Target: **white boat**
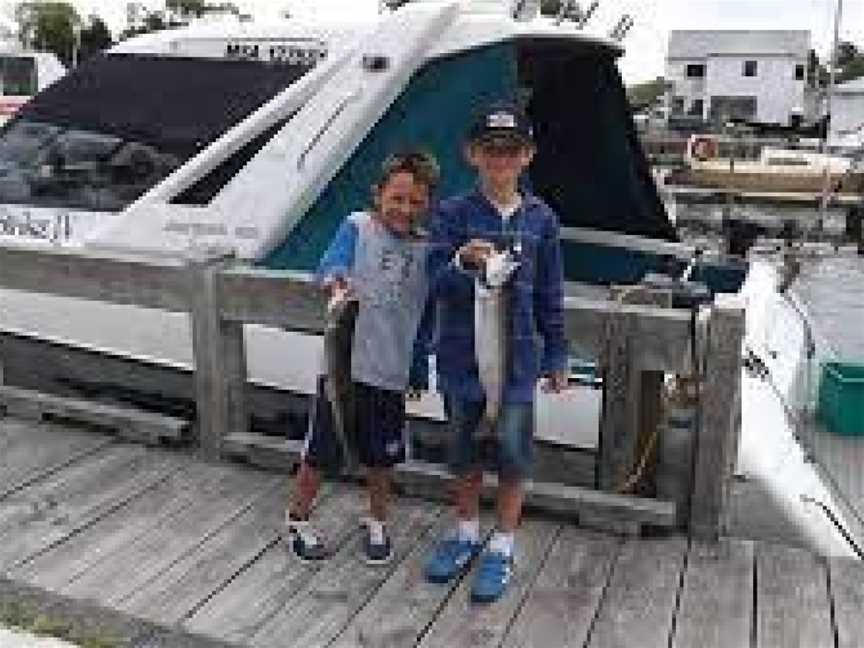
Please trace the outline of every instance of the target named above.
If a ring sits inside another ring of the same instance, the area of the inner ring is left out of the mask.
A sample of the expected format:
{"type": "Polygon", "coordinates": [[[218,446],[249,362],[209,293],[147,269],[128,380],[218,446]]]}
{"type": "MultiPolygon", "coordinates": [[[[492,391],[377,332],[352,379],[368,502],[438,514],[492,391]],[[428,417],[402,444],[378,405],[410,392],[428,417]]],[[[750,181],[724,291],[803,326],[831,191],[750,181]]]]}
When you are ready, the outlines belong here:
{"type": "MultiPolygon", "coordinates": [[[[676,242],[633,127],[615,60],[622,52],[617,42],[586,33],[578,25],[535,17],[530,3],[481,0],[414,2],[369,22],[346,25],[289,21],[274,25],[224,23],[152,34],[121,43],[103,57],[81,66],[26,105],[0,137],[0,209],[16,218],[47,223],[40,239],[49,244],[180,258],[201,247],[218,249],[271,268],[311,270],[342,217],[367,203],[370,183],[384,154],[399,146],[422,145],[438,155],[444,171],[444,195],[470,188],[473,175],[462,160],[460,137],[473,115],[492,100],[525,99],[539,148],[528,180],[561,216],[569,289],[637,282],[648,272],[667,267],[671,258],[685,261],[690,249],[676,242]]],[[[0,327],[5,330],[167,366],[192,366],[189,320],[183,315],[36,294],[0,291],[0,327]]],[[[851,553],[835,528],[786,487],[805,485],[808,494],[830,504],[831,497],[801,458],[785,453],[781,469],[762,460],[792,437],[781,408],[769,406],[771,394],[755,389],[745,375],[741,466],[768,486],[774,513],[798,528],[814,548],[829,555],[851,553]],[[768,446],[748,441],[770,438],[768,446]]],[[[248,374],[256,383],[312,394],[320,342],[300,335],[250,325],[246,330],[248,374]]],[[[596,445],[600,394],[590,380],[571,398],[540,396],[540,435],[566,445],[596,445]]],[[[775,325],[764,310],[778,298],[770,264],[715,266],[701,277],[719,291],[742,291],[748,302],[748,345],[775,325]]],[[[440,404],[430,397],[419,408],[421,414],[440,417],[440,404]]],[[[7,239],[34,241],[33,231],[7,239]]]]}
{"type": "Polygon", "coordinates": [[[761,146],[756,156],[742,157],[742,151],[754,148],[733,138],[712,135],[693,135],[688,139],[684,157],[685,168],[666,175],[668,183],[703,188],[728,189],[750,192],[792,194],[797,193],[820,194],[825,190],[828,176],[828,189],[833,192],[852,194],[860,193],[864,175],[851,156],[839,155],[804,147],[761,146]]]}

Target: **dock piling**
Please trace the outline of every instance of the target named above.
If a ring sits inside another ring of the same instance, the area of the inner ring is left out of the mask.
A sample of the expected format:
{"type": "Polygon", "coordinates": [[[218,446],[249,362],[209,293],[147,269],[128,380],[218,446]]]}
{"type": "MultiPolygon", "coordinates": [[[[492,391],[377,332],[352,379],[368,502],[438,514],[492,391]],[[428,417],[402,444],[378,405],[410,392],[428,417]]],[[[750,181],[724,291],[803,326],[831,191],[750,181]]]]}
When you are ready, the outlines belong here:
{"type": "Polygon", "coordinates": [[[217,255],[193,259],[189,263],[190,297],[190,321],[193,345],[197,427],[200,455],[209,460],[220,459],[223,440],[231,433],[247,431],[248,423],[245,407],[245,389],[247,374],[242,322],[221,319],[216,277],[225,267],[225,260],[217,255]]]}

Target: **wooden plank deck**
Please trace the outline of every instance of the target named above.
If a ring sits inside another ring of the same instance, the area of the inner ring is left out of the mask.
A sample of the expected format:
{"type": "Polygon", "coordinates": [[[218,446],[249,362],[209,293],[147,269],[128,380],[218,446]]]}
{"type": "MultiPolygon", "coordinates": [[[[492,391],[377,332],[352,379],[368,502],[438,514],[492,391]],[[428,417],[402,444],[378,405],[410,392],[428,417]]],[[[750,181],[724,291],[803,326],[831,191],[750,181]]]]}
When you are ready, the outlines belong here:
{"type": "Polygon", "coordinates": [[[397,552],[393,563],[378,569],[358,561],[361,533],[358,522],[366,507],[364,492],[348,484],[329,484],[320,496],[315,515],[336,553],[321,565],[301,564],[290,557],[279,537],[288,485],[281,475],[232,464],[206,464],[181,451],[147,448],[65,428],[0,419],[0,601],[7,599],[12,588],[30,588],[66,606],[103,609],[166,631],[147,646],[242,646],[368,648],[497,646],[502,648],[615,647],[848,647],[859,645],[864,625],[860,612],[864,594],[864,566],[856,561],[820,558],[797,549],[726,538],[717,544],[691,543],[684,536],[624,537],[582,528],[549,517],[527,516],[518,533],[517,571],[505,598],[493,605],[470,604],[470,574],[445,587],[425,583],[422,564],[433,541],[452,524],[442,504],[410,497],[396,500],[391,530],[397,552]]]}

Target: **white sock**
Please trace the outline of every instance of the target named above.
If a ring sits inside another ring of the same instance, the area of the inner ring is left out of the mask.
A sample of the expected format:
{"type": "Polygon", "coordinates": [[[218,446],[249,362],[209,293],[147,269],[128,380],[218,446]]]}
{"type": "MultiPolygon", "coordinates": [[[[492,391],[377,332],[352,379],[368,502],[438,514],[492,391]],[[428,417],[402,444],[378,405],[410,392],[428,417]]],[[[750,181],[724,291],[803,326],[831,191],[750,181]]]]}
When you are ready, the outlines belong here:
{"type": "Polygon", "coordinates": [[[380,545],[384,544],[385,540],[384,523],[376,519],[369,517],[366,522],[367,529],[370,537],[370,540],[373,545],[380,545]]]}
{"type": "Polygon", "coordinates": [[[508,532],[496,531],[492,536],[489,543],[489,550],[493,552],[497,552],[509,557],[513,555],[515,541],[513,532],[508,532]]]}
{"type": "Polygon", "coordinates": [[[309,520],[300,520],[291,517],[289,513],[285,514],[285,522],[286,528],[297,534],[302,538],[304,543],[310,546],[320,544],[321,540],[309,520]]]}
{"type": "Polygon", "coordinates": [[[462,541],[468,541],[474,543],[478,543],[480,538],[479,529],[479,518],[467,520],[459,520],[458,525],[458,538],[462,541]]]}

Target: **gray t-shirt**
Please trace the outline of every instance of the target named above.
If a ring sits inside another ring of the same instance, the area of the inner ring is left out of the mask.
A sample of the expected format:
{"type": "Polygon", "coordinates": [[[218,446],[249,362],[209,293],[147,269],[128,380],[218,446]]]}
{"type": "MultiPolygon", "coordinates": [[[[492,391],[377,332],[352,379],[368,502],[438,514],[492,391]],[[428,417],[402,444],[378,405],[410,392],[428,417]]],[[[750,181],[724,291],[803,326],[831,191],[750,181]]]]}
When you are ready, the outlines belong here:
{"type": "Polygon", "coordinates": [[[358,232],[352,276],[355,290],[359,300],[359,310],[356,323],[352,355],[352,377],[355,381],[394,391],[403,391],[407,389],[415,339],[428,297],[426,265],[429,246],[426,241],[396,236],[367,213],[357,213],[350,216],[356,225],[358,232]]]}

